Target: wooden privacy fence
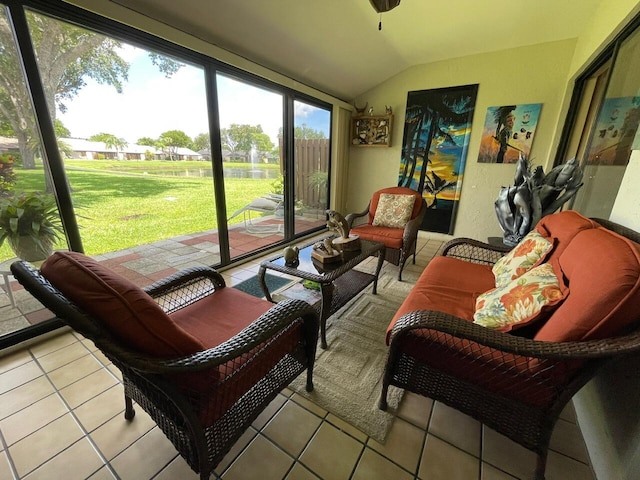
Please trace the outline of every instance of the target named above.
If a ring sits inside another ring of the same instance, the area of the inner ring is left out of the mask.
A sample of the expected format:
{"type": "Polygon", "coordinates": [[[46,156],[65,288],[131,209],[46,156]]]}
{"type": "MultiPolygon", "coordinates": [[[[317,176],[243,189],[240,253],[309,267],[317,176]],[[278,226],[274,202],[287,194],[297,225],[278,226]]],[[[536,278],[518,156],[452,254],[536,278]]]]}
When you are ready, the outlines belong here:
{"type": "MultiPolygon", "coordinates": [[[[328,191],[329,151],[329,139],[296,139],[294,142],[294,156],[295,196],[296,202],[301,202],[306,206],[323,209],[327,207],[328,191]]],[[[281,158],[280,164],[283,165],[282,153],[283,149],[281,140],[280,145],[281,158]]]]}

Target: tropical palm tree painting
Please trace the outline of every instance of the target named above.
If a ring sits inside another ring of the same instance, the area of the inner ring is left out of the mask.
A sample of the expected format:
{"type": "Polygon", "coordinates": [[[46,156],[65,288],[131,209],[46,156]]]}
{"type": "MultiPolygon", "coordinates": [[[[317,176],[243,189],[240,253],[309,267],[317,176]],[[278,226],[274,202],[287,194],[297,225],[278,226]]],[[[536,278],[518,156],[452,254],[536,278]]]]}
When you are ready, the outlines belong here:
{"type": "Polygon", "coordinates": [[[478,84],[408,92],[398,185],[408,187],[421,192],[427,203],[429,210],[425,216],[421,229],[436,232],[453,234],[456,213],[459,200],[478,87],[478,84]]]}

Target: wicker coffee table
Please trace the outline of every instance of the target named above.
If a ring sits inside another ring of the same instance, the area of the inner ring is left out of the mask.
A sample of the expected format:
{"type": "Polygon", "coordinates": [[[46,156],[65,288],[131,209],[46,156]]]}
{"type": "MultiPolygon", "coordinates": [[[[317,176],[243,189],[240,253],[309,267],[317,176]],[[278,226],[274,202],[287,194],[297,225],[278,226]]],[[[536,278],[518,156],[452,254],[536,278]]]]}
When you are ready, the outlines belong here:
{"type": "Polygon", "coordinates": [[[273,301],[266,285],[265,278],[265,270],[273,270],[307,280],[317,282],[320,286],[321,295],[320,310],[320,331],[321,347],[326,350],[326,320],[334,313],[368,286],[373,283],[373,293],[377,294],[377,284],[379,273],[383,264],[385,255],[385,247],[383,243],[361,240],[361,248],[357,251],[343,253],[340,261],[333,263],[322,263],[311,257],[312,247],[314,242],[299,249],[299,264],[295,267],[285,265],[284,259],[282,254],[262,262],[259,270],[258,277],[267,301],[273,301]],[[373,255],[378,255],[378,263],[374,274],[354,270],[354,267],[373,255]]]}

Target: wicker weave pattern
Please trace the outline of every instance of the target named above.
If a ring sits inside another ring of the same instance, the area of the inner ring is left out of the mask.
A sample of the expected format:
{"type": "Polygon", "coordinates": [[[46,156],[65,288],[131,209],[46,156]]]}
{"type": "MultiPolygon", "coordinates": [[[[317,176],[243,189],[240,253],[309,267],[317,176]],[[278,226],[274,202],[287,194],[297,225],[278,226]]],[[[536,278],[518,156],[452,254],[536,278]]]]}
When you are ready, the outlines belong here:
{"type": "MultiPolygon", "coordinates": [[[[319,324],[317,312],[305,302],[294,300],[285,301],[274,306],[237,335],[217,347],[178,359],[161,359],[145,356],[126,348],[94,319],[71,303],[35,269],[25,262],[15,262],[10,269],[29,292],[67,324],[92,341],[122,371],[125,397],[125,418],[132,419],[134,415],[132,399],[150,415],[194,471],[199,473],[202,479],[209,478],[213,470],[241,435],[278,393],[303,371],[307,369],[307,389],[313,389],[312,376],[319,324]]],[[[198,267],[180,272],[145,289],[168,312],[173,312],[225,287],[222,277],[212,268],[198,267]]],[[[210,322],[215,329],[215,318],[210,322]]]]}
{"type": "MultiPolygon", "coordinates": [[[[469,415],[539,455],[535,478],[544,479],[547,453],[551,434],[561,411],[574,394],[592,378],[601,366],[640,351],[640,322],[636,322],[634,329],[620,336],[592,341],[558,343],[537,341],[488,329],[441,312],[424,310],[411,312],[399,319],[393,328],[384,379],[380,407],[386,409],[386,393],[389,385],[394,385],[442,402],[469,415]]],[[[441,254],[471,262],[491,265],[504,254],[504,250],[470,239],[454,239],[443,246],[441,254]]],[[[608,221],[595,220],[607,228],[638,242],[640,238],[638,233],[608,221]]]]}

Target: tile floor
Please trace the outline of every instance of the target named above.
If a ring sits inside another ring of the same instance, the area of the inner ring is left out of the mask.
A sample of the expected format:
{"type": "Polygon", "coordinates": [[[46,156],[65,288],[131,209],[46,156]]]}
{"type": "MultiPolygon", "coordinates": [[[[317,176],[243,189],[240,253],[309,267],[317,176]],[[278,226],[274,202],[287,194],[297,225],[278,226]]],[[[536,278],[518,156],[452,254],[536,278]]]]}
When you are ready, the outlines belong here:
{"type": "MultiPolygon", "coordinates": [[[[190,479],[199,478],[187,466],[161,432],[139,407],[133,423],[123,419],[124,403],[119,371],[89,342],[68,330],[0,356],[0,479],[190,479]]],[[[536,461],[533,454],[474,420],[438,402],[412,394],[406,394],[384,446],[334,416],[287,389],[275,399],[238,442],[215,471],[223,480],[270,479],[304,480],[309,479],[399,480],[410,479],[437,480],[507,480],[530,478],[536,461]]],[[[564,412],[553,434],[547,469],[547,480],[591,480],[594,476],[573,409],[570,405],[564,412]]],[[[408,265],[403,276],[409,282],[414,281],[441,243],[421,238],[417,265],[408,265]]],[[[224,272],[229,285],[236,284],[257,272],[258,261],[224,272]]],[[[384,270],[397,268],[385,263],[384,270]]]]}

